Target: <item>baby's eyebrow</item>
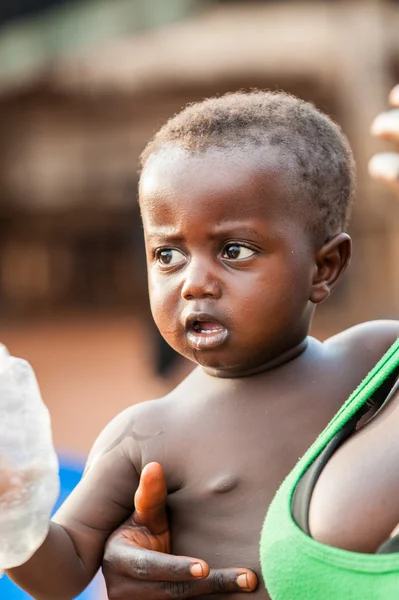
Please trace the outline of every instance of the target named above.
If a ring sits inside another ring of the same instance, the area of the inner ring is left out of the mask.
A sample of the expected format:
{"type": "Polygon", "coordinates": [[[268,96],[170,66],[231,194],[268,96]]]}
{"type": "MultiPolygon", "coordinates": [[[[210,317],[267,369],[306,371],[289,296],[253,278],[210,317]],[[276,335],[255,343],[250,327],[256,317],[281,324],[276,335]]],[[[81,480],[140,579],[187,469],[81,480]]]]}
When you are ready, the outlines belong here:
{"type": "Polygon", "coordinates": [[[161,238],[175,241],[179,241],[183,240],[183,236],[173,227],[161,226],[163,227],[152,228],[151,231],[147,231],[147,239],[157,239],[161,238]]]}
{"type": "MultiPolygon", "coordinates": [[[[265,234],[247,224],[236,223],[223,223],[214,225],[207,235],[208,239],[212,240],[233,237],[242,237],[250,239],[263,239],[265,234]]],[[[152,227],[146,233],[148,241],[159,240],[178,243],[184,241],[186,238],[177,228],[173,226],[162,225],[157,227],[152,227]]]]}
{"type": "Polygon", "coordinates": [[[259,231],[249,226],[245,225],[233,224],[235,225],[224,225],[219,227],[215,227],[214,237],[226,237],[233,236],[254,238],[258,238],[262,237],[259,231]]]}

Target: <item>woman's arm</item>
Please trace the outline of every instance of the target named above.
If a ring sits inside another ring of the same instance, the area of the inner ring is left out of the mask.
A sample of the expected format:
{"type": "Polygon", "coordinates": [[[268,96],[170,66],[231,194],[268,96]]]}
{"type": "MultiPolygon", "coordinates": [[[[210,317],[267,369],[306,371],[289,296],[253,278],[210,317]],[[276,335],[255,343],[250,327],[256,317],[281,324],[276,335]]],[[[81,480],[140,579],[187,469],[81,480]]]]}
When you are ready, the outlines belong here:
{"type": "Polygon", "coordinates": [[[90,582],[100,566],[107,537],[126,519],[133,509],[133,500],[139,479],[135,465],[140,465],[140,456],[139,449],[132,437],[126,435],[135,412],[135,406],[122,413],[107,426],[93,447],[84,476],[81,481],[53,518],[47,538],[30,560],[20,567],[6,571],[12,580],[38,600],[70,600],[80,593],[90,582]]]}

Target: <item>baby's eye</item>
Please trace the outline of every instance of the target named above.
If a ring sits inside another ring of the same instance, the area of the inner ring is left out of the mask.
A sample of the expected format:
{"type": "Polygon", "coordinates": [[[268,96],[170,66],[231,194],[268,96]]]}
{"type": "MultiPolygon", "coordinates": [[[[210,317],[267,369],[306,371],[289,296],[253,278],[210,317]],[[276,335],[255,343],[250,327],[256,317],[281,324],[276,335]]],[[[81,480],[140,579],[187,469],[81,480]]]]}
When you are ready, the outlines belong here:
{"type": "Polygon", "coordinates": [[[156,258],[159,263],[164,266],[173,266],[179,264],[185,260],[185,256],[180,250],[169,248],[164,249],[156,251],[156,258]]]}
{"type": "Polygon", "coordinates": [[[237,243],[231,243],[226,245],[223,251],[222,257],[226,259],[235,260],[239,260],[246,259],[252,257],[255,253],[255,251],[247,247],[237,243]]]}

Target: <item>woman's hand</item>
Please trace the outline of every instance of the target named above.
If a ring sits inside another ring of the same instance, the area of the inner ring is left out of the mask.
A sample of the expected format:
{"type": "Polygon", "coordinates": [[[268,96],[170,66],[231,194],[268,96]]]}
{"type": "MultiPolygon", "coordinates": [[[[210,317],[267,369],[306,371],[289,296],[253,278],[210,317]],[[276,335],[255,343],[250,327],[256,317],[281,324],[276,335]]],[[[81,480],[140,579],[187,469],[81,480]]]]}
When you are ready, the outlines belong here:
{"type": "Polygon", "coordinates": [[[381,113],[377,116],[372,124],[371,131],[373,135],[381,139],[391,141],[397,144],[397,151],[381,153],[374,156],[369,163],[369,173],[376,179],[385,183],[392,189],[399,199],[399,84],[392,91],[389,97],[389,101],[392,107],[389,111],[381,113]]]}
{"type": "Polygon", "coordinates": [[[255,590],[257,585],[256,575],[250,570],[242,568],[210,569],[206,562],[200,559],[170,555],[170,533],[166,510],[167,489],[162,467],[156,463],[150,463],[142,471],[139,487],[135,496],[135,510],[131,517],[117,530],[110,537],[106,546],[103,565],[103,572],[106,582],[109,600],[161,600],[182,599],[218,593],[239,592],[250,592],[255,590]]]}

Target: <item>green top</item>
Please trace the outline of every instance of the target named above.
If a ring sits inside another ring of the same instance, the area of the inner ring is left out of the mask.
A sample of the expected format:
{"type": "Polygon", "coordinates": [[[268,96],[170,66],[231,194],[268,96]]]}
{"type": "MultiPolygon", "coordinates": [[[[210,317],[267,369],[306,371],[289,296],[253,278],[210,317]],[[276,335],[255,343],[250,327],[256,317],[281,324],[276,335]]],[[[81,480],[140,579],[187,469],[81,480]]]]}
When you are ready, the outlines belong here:
{"type": "Polygon", "coordinates": [[[340,549],[321,544],[302,531],[292,518],[291,509],[292,499],[296,486],[305,472],[333,437],[399,366],[399,341],[398,339],[341,408],[332,420],[281,485],[269,508],[263,527],[260,545],[260,556],[262,572],[267,590],[273,600],[399,600],[399,553],[387,554],[361,554],[340,549]]]}

